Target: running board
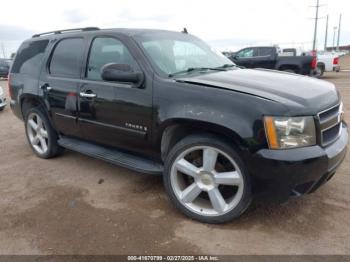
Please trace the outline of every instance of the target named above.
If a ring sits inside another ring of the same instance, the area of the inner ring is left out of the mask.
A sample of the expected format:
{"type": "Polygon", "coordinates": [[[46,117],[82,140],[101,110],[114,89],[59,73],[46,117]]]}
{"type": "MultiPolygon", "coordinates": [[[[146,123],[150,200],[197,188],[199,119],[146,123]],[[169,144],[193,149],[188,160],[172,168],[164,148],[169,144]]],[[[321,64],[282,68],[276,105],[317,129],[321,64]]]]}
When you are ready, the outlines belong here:
{"type": "Polygon", "coordinates": [[[59,137],[58,144],[63,147],[70,150],[74,151],[96,158],[103,160],[112,164],[118,165],[138,172],[156,175],[161,175],[163,171],[163,167],[160,163],[127,153],[118,150],[105,147],[77,139],[65,137],[59,137]]]}

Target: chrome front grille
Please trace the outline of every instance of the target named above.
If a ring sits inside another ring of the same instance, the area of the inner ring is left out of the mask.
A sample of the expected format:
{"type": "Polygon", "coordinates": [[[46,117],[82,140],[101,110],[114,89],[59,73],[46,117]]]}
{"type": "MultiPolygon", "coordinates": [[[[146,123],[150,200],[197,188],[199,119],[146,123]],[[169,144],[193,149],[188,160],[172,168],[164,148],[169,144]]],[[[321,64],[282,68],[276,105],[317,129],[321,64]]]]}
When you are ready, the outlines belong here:
{"type": "Polygon", "coordinates": [[[320,142],[322,146],[326,146],[330,144],[336,140],[340,136],[342,128],[342,121],[343,107],[342,103],[321,112],[317,115],[319,128],[320,132],[320,142]]]}

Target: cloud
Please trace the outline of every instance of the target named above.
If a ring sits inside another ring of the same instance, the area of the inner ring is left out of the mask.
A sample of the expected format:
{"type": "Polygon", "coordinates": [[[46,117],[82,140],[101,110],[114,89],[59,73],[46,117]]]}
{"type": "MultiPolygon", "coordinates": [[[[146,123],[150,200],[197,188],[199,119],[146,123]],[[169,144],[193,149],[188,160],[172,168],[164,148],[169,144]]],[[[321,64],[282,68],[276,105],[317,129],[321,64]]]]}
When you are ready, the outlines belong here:
{"type": "MultiPolygon", "coordinates": [[[[4,41],[4,38],[19,39],[23,40],[33,34],[23,27],[29,28],[36,33],[74,27],[96,26],[102,28],[124,27],[129,28],[152,28],[179,31],[185,27],[193,34],[209,42],[218,49],[231,49],[235,50],[250,45],[261,45],[280,44],[281,46],[311,48],[313,36],[314,22],[310,17],[314,16],[315,9],[310,7],[315,0],[271,0],[259,1],[253,0],[235,1],[229,0],[201,1],[177,0],[173,2],[161,0],[100,0],[96,3],[84,0],[62,0],[58,1],[44,0],[35,0],[36,5],[41,9],[33,8],[33,1],[10,0],[4,2],[3,10],[16,10],[16,17],[10,12],[3,12],[0,16],[0,24],[13,25],[12,29],[8,27],[5,33],[4,28],[0,28],[0,41],[4,41]]],[[[333,27],[338,25],[339,12],[343,13],[342,23],[341,44],[348,44],[350,40],[349,26],[350,22],[349,0],[328,1],[326,6],[320,8],[320,18],[329,14],[329,34],[333,27]]],[[[319,48],[323,47],[325,32],[325,19],[320,19],[317,38],[319,48]]],[[[331,44],[331,37],[330,33],[328,39],[331,44]]]]}
{"type": "Polygon", "coordinates": [[[71,10],[67,10],[63,11],[63,16],[66,22],[73,23],[80,23],[85,21],[89,18],[78,9],[69,9],[71,10]]]}
{"type": "Polygon", "coordinates": [[[26,28],[17,26],[0,24],[0,31],[1,41],[18,41],[31,37],[34,33],[34,31],[27,29],[26,28]]]}

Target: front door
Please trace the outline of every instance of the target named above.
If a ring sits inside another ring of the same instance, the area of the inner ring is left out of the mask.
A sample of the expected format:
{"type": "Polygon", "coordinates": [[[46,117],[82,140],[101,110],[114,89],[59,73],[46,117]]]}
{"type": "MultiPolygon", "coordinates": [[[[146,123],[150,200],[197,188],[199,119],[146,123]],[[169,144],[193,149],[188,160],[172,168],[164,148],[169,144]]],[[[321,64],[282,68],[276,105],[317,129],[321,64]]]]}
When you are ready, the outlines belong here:
{"type": "Polygon", "coordinates": [[[253,58],[255,54],[255,48],[247,48],[238,52],[234,57],[234,61],[237,65],[242,66],[246,68],[252,68],[253,66],[252,64],[253,58]]]}
{"type": "Polygon", "coordinates": [[[42,71],[41,78],[39,82],[40,90],[44,98],[50,107],[52,121],[55,126],[56,130],[65,135],[78,137],[82,136],[77,120],[78,115],[77,98],[78,84],[80,80],[82,67],[84,44],[84,38],[64,38],[55,42],[51,52],[49,61],[42,71]]]}
{"type": "Polygon", "coordinates": [[[140,67],[127,47],[121,40],[113,36],[102,36],[92,39],[89,53],[87,58],[85,75],[80,85],[79,109],[80,113],[79,120],[85,139],[105,145],[128,149],[136,151],[147,145],[152,119],[152,88],[151,79],[146,78],[145,85],[141,88],[133,88],[131,84],[118,82],[108,82],[101,79],[101,68],[108,63],[127,64],[131,66],[135,71],[142,71],[140,67]]]}

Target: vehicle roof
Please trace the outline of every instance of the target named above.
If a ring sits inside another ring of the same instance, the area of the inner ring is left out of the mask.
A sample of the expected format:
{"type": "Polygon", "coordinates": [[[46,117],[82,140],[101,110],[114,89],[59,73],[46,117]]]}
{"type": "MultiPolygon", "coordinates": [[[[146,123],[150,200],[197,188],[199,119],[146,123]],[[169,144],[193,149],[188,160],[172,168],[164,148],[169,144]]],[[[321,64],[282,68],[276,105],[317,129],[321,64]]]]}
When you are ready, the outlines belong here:
{"type": "Polygon", "coordinates": [[[249,47],[246,48],[278,48],[280,47],[272,46],[251,46],[249,47]]]}
{"type": "Polygon", "coordinates": [[[35,35],[30,39],[27,40],[43,39],[47,39],[61,37],[68,35],[71,36],[78,36],[92,34],[114,33],[122,34],[128,36],[132,36],[153,33],[181,33],[180,31],[176,32],[176,31],[163,30],[159,29],[153,29],[131,28],[120,28],[100,29],[96,28],[96,29],[91,28],[93,29],[86,28],[90,30],[84,30],[84,28],[82,28],[82,30],[77,29],[79,30],[72,29],[72,31],[59,30],[35,35]]]}

